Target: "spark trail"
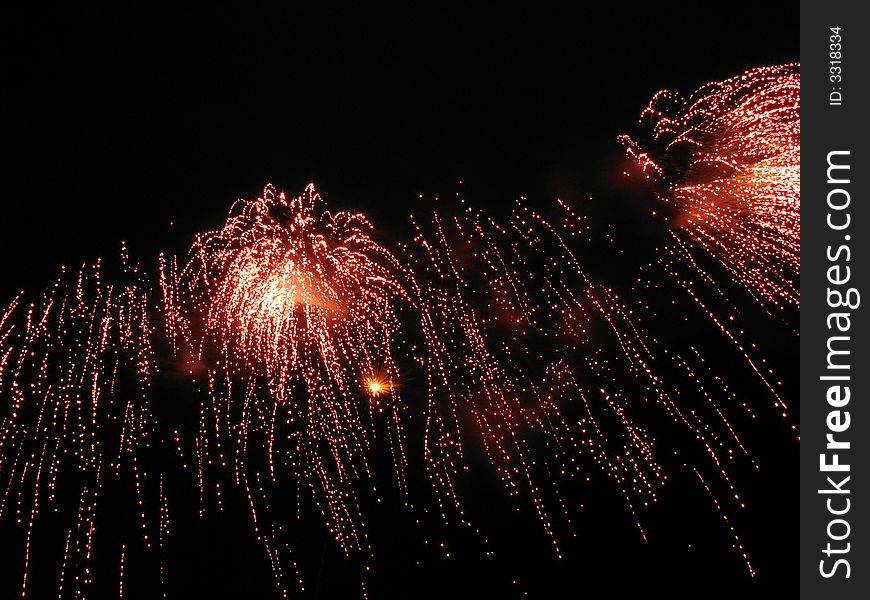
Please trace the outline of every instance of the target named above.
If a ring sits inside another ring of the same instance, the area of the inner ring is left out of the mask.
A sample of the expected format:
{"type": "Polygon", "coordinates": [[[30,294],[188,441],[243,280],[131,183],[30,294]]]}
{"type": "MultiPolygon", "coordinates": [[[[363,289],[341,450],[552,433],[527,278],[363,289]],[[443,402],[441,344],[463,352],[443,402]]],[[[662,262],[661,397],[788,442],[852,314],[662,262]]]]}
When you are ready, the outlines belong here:
{"type": "Polygon", "coordinates": [[[657,249],[643,276],[643,288],[657,288],[662,277],[673,279],[740,354],[754,375],[763,382],[774,407],[797,433],[797,424],[781,391],[782,382],[758,350],[758,340],[750,339],[741,323],[743,300],[730,289],[732,282],[743,288],[762,309],[796,331],[796,311],[799,307],[800,221],[800,86],[799,64],[755,68],[732,78],[706,84],[687,97],[665,89],[655,94],[640,117],[650,127],[643,137],[618,136],[628,156],[653,185],[658,199],[674,211],[669,220],[670,240],[657,249]],[[712,258],[728,275],[723,278],[704,256],[712,258]]]}
{"type": "MultiPolygon", "coordinates": [[[[325,517],[326,525],[344,552],[369,551],[358,496],[365,487],[377,495],[370,467],[374,430],[382,426],[388,439],[396,487],[404,490],[407,462],[402,430],[401,360],[410,351],[401,331],[412,307],[412,281],[397,259],[371,237],[372,225],[361,213],[329,212],[312,184],[297,198],[288,198],[269,185],[260,198],[237,202],[223,228],[198,236],[185,267],[164,260],[162,275],[166,319],[177,352],[207,366],[208,388],[200,418],[199,487],[203,493],[210,479],[203,465],[217,464],[234,471],[233,482],[243,488],[280,585],[282,569],[278,549],[287,543],[277,536],[279,516],[270,523],[265,515],[278,513],[267,489],[290,483],[300,493],[310,492],[325,517]]],[[[211,478],[219,499],[219,478],[211,478]]]]}
{"type": "Polygon", "coordinates": [[[657,186],[661,200],[676,207],[673,229],[684,234],[722,264],[738,282],[766,307],[781,310],[799,306],[798,276],[800,240],[800,84],[798,64],[753,69],[735,77],[705,85],[687,97],[667,90],[657,92],[640,116],[651,127],[640,143],[627,135],[619,136],[628,154],[657,186]]]}
{"type": "MultiPolygon", "coordinates": [[[[700,247],[765,308],[797,306],[797,209],[796,66],[760,69],[701,89],[688,99],[661,92],[644,113],[654,121],[651,151],[624,137],[628,152],[658,186],[660,199],[679,208],[670,242],[656,251],[655,274],[625,270],[605,277],[586,266],[596,225],[565,201],[537,209],[521,198],[502,219],[463,200],[419,207],[411,218],[413,237],[389,249],[363,213],[331,212],[312,184],[293,199],[268,185],[260,197],[235,203],[222,227],[198,235],[186,257],[162,256],[153,278],[123,257],[121,271],[105,276],[101,264],[62,276],[52,288],[32,302],[19,295],[0,317],[0,396],[4,400],[0,433],[0,512],[20,525],[24,557],[20,591],[27,596],[35,539],[41,556],[58,556],[56,596],[83,597],[95,590],[95,556],[116,556],[118,596],[130,589],[131,569],[151,568],[165,594],[171,574],[165,552],[173,545],[171,524],[185,505],[178,481],[191,477],[200,519],[242,502],[283,596],[310,589],[296,539],[302,521],[314,514],[345,556],[363,556],[362,593],[373,550],[368,514],[391,495],[419,528],[444,525],[458,524],[488,543],[478,514],[468,508],[468,482],[491,470],[512,502],[535,513],[559,557],[578,534],[573,488],[598,477],[615,487],[642,540],[656,541],[644,518],[674,477],[690,478],[722,519],[747,573],[755,572],[741,538],[739,475],[757,467],[741,430],[758,409],[734,390],[733,378],[757,377],[757,392],[773,396],[776,410],[786,410],[779,387],[763,356],[717,310],[726,294],[694,253],[700,247]],[[674,334],[673,312],[652,306],[644,285],[687,291],[681,317],[716,328],[746,361],[723,372],[696,342],[674,334]],[[194,431],[179,428],[167,414],[180,397],[195,403],[194,431]],[[119,500],[134,525],[112,532],[108,507],[119,500]],[[60,522],[63,540],[44,534],[60,522]]],[[[621,241],[608,238],[607,252],[622,253],[621,241]]]]}
{"type": "MultiPolygon", "coordinates": [[[[731,466],[751,462],[730,420],[744,410],[718,374],[695,348],[665,343],[661,336],[666,330],[654,315],[635,314],[613,288],[593,280],[578,257],[585,247],[589,226],[563,201],[547,217],[521,200],[514,206],[510,219],[503,223],[464,203],[449,219],[434,211],[428,220],[416,218],[416,252],[408,248],[425,298],[423,314],[430,352],[428,368],[429,398],[426,454],[436,485],[444,486],[459,503],[462,497],[453,492],[453,481],[467,469],[464,452],[478,440],[511,496],[524,497],[537,513],[558,554],[566,532],[574,529],[562,489],[568,481],[603,474],[618,487],[643,539],[647,539],[642,512],[657,501],[672,472],[689,467],[677,454],[694,455],[692,469],[713,475],[721,492],[711,493],[721,510],[740,509],[740,497],[730,474],[731,466]]],[[[749,572],[754,572],[745,552],[740,551],[749,572]]]]}
{"type": "Polygon", "coordinates": [[[168,509],[165,504],[162,468],[170,468],[171,460],[153,458],[177,455],[171,434],[164,436],[154,423],[152,383],[157,364],[152,338],[154,331],[150,287],[136,267],[123,257],[121,268],[106,281],[103,264],[85,265],[78,271],[64,272],[50,289],[30,303],[21,295],[8,306],[0,321],[0,395],[4,400],[0,433],[0,514],[23,526],[24,560],[20,590],[23,597],[33,588],[35,596],[82,597],[92,591],[96,552],[120,538],[121,544],[133,537],[140,540],[147,556],[161,576],[168,509]],[[28,580],[31,558],[37,549],[41,556],[56,555],[56,581],[28,580]],[[120,529],[111,516],[122,514],[125,518],[120,529]]]}

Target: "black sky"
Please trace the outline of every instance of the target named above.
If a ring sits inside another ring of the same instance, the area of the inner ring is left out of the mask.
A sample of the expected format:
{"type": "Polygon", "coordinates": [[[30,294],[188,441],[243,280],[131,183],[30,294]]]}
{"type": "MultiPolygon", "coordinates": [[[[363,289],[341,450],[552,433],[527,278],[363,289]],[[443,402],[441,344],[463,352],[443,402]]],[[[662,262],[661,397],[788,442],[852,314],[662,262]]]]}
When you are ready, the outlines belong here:
{"type": "Polygon", "coordinates": [[[120,240],[129,240],[134,255],[147,259],[166,246],[186,245],[195,231],[217,225],[234,198],[256,194],[268,180],[292,193],[313,179],[333,206],[368,209],[379,224],[411,209],[417,194],[453,193],[462,179],[477,204],[504,203],[521,194],[540,199],[584,197],[596,189],[617,150],[613,137],[632,127],[649,96],[663,86],[684,89],[758,65],[798,59],[797,11],[790,5],[760,2],[734,6],[715,3],[683,3],[684,7],[611,3],[601,12],[586,8],[544,9],[536,4],[495,10],[449,9],[437,2],[424,9],[379,10],[367,6],[347,11],[290,6],[270,14],[249,7],[112,11],[76,5],[3,16],[2,61],[3,80],[0,161],[4,214],[0,250],[5,257],[3,293],[44,284],[60,264],[116,253],[120,240]]]}

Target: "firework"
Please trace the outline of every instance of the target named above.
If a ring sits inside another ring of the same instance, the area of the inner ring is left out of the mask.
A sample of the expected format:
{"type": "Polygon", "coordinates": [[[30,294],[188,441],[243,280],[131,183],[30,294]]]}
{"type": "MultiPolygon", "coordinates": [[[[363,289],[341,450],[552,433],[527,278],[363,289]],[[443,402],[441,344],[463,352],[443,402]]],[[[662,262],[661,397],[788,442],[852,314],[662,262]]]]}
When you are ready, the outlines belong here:
{"type": "MultiPolygon", "coordinates": [[[[602,474],[618,487],[643,539],[647,539],[642,516],[644,509],[657,501],[672,472],[688,466],[674,459],[674,450],[698,449],[697,461],[689,467],[702,482],[712,473],[718,483],[704,486],[727,521],[728,501],[740,500],[731,482],[729,462],[747,453],[727,414],[742,409],[721,378],[693,347],[664,346],[659,336],[671,326],[655,324],[659,316],[641,317],[612,289],[588,275],[579,258],[587,247],[588,225],[564,201],[557,204],[552,218],[529,208],[525,200],[517,202],[508,221],[503,223],[465,204],[448,219],[435,212],[427,222],[416,218],[418,252],[408,249],[424,298],[424,325],[427,334],[429,390],[427,456],[435,485],[443,486],[458,503],[454,482],[468,468],[466,454],[473,440],[479,440],[510,496],[525,497],[549,534],[557,554],[573,526],[562,488],[567,481],[602,474]],[[654,432],[643,424],[650,421],[660,423],[654,432]],[[711,490],[723,485],[725,500],[711,490]]],[[[737,534],[732,531],[750,574],[753,570],[737,534]]]]}
{"type": "Polygon", "coordinates": [[[494,473],[512,502],[535,513],[559,557],[577,531],[572,489],[597,477],[614,485],[642,539],[652,538],[644,518],[675,474],[692,479],[721,517],[748,572],[755,574],[739,533],[742,500],[736,478],[756,466],[740,430],[757,411],[730,383],[773,395],[776,411],[786,413],[778,380],[762,354],[720,307],[734,304],[697,250],[711,256],[765,308],[798,306],[797,66],[760,69],[703,88],[687,99],[662,91],[643,114],[654,123],[648,149],[625,137],[628,153],[656,185],[659,198],[677,208],[670,239],[640,271],[594,272],[588,259],[604,252],[615,261],[626,249],[565,201],[537,210],[520,198],[502,220],[461,199],[421,208],[411,218],[414,237],[389,248],[363,213],[331,212],[312,185],[292,198],[269,186],[255,199],[237,201],[222,227],[198,235],[186,257],[161,256],[155,278],[125,260],[109,277],[100,265],[62,276],[48,292],[29,303],[22,294],[0,316],[0,396],[5,400],[0,442],[1,513],[21,524],[24,551],[23,594],[33,589],[27,577],[35,543],[60,556],[56,595],[82,596],[96,585],[91,567],[97,551],[117,558],[117,595],[129,590],[129,571],[144,562],[153,567],[164,590],[168,567],[164,551],[170,540],[169,494],[195,489],[199,518],[224,509],[239,495],[283,595],[307,587],[293,537],[312,514],[346,556],[360,556],[367,568],[373,554],[366,512],[386,497],[385,480],[418,527],[460,524],[487,543],[465,491],[469,480],[494,473]],[[677,331],[677,312],[687,328],[712,327],[744,361],[721,370],[703,349],[677,331]],[[134,525],[108,535],[106,506],[121,489],[134,525]],[[193,432],[177,426],[166,415],[181,397],[194,400],[193,432]],[[38,533],[47,513],[57,514],[66,537],[54,545],[38,533]]]}
{"type": "MultiPolygon", "coordinates": [[[[396,258],[372,238],[372,225],[361,213],[329,212],[312,185],[300,197],[288,198],[269,185],[258,199],[237,202],[222,229],[200,235],[192,247],[190,259],[181,270],[164,260],[164,307],[169,330],[176,334],[175,347],[198,363],[205,362],[209,384],[201,421],[200,465],[212,464],[211,453],[221,453],[219,438],[235,447],[235,480],[244,487],[254,514],[267,515],[273,498],[264,488],[289,478],[299,490],[311,489],[332,534],[345,552],[367,549],[358,496],[362,487],[374,487],[369,458],[378,418],[384,417],[398,488],[404,488],[406,461],[401,425],[402,397],[399,387],[400,365],[409,351],[400,331],[412,305],[409,278],[396,258]],[[258,456],[251,449],[264,447],[266,456],[258,456]]],[[[267,526],[258,531],[266,545],[278,576],[281,569],[274,549],[285,540],[270,539],[267,526]]],[[[209,478],[201,466],[199,476],[201,492],[209,478]]]]}
{"type": "Polygon", "coordinates": [[[758,68],[735,77],[705,85],[687,97],[668,91],[657,92],[640,117],[651,125],[646,143],[640,143],[627,136],[620,136],[628,154],[659,189],[659,197],[677,209],[672,225],[718,260],[760,303],[781,309],[800,306],[798,284],[800,236],[799,186],[800,164],[800,81],[798,64],[758,68]]]}
{"type": "MultiPolygon", "coordinates": [[[[164,473],[179,455],[171,433],[164,436],[156,425],[151,387],[157,367],[149,285],[125,256],[121,268],[105,281],[102,264],[84,265],[79,271],[65,272],[45,294],[29,302],[23,294],[9,305],[0,322],[0,395],[4,399],[0,446],[0,471],[4,491],[0,505],[0,513],[24,525],[24,562],[20,589],[23,597],[35,587],[34,595],[78,596],[93,588],[94,553],[119,539],[122,547],[132,538],[140,539],[162,582],[165,567],[162,557],[169,517],[164,490],[164,473]],[[28,579],[31,560],[33,556],[50,557],[58,572],[53,591],[51,581],[28,579]],[[110,513],[129,517],[120,528],[112,524],[110,513]]],[[[123,592],[123,569],[119,586],[123,592]]]]}

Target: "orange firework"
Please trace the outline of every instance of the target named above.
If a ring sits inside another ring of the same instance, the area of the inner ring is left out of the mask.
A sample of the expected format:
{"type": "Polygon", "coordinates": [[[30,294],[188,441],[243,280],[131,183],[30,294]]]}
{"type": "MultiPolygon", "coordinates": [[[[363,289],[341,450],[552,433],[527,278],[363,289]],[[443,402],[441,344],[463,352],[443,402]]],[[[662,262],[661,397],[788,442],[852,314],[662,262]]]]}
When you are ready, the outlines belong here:
{"type": "Polygon", "coordinates": [[[648,144],[642,144],[625,135],[619,136],[628,154],[659,187],[661,200],[673,204],[679,212],[673,224],[718,260],[755,298],[767,306],[799,306],[798,275],[800,238],[799,184],[800,166],[800,84],[799,65],[793,64],[754,69],[735,77],[705,85],[687,98],[669,91],[658,92],[640,116],[652,124],[648,144]]]}
{"type": "Polygon", "coordinates": [[[198,344],[201,350],[209,340],[217,343],[224,358],[237,366],[274,377],[276,393],[280,394],[288,380],[297,375],[310,383],[320,376],[344,389],[365,366],[375,361],[388,361],[396,328],[394,306],[409,297],[400,282],[402,275],[397,261],[370,237],[372,226],[362,214],[319,212],[320,195],[309,185],[302,196],[289,200],[268,186],[262,197],[238,204],[222,229],[201,235],[193,247],[193,258],[181,273],[181,285],[190,292],[205,316],[203,339],[198,344]]]}
{"type": "MultiPolygon", "coordinates": [[[[363,214],[325,211],[320,195],[309,185],[300,197],[288,198],[268,185],[260,198],[236,202],[223,228],[200,235],[193,246],[189,262],[176,273],[173,265],[164,265],[163,276],[168,329],[176,334],[175,346],[190,348],[192,355],[209,363],[209,395],[258,408],[246,411],[248,421],[238,424],[230,409],[217,415],[225,430],[242,432],[228,441],[242,448],[259,435],[264,435],[270,479],[297,472],[307,479],[334,535],[345,550],[363,548],[364,538],[353,493],[369,472],[368,457],[374,414],[386,413],[400,486],[405,463],[396,410],[402,399],[391,382],[398,378],[396,355],[406,354],[400,334],[400,314],[411,305],[408,280],[397,260],[373,239],[371,224],[363,214]]],[[[252,505],[269,506],[268,493],[241,477],[252,505]]],[[[241,454],[235,466],[239,473],[257,471],[241,454]]],[[[207,442],[201,443],[201,452],[209,452],[207,442]]],[[[200,471],[201,488],[206,474],[200,471]]]]}

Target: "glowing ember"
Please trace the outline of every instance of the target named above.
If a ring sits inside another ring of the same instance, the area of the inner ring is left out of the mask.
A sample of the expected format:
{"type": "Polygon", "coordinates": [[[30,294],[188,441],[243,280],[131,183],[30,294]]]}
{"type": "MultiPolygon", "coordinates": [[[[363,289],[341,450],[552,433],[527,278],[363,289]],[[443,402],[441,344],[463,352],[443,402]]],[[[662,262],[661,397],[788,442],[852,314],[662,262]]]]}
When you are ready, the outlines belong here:
{"type": "Polygon", "coordinates": [[[389,382],[384,382],[377,380],[367,380],[367,386],[369,391],[373,397],[377,397],[389,391],[390,387],[389,382]]]}

